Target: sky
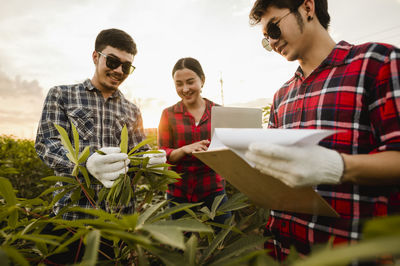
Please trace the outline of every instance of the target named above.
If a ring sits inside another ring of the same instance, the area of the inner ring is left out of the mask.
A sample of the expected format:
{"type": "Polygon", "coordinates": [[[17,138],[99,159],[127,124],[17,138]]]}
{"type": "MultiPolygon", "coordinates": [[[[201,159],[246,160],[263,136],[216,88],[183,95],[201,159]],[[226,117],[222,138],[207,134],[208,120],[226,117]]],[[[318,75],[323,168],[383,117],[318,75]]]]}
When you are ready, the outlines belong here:
{"type": "MultiPolygon", "coordinates": [[[[10,1],[0,0],[0,134],[12,135],[21,138],[34,139],[44,100],[48,90],[53,86],[78,83],[93,76],[94,66],[91,57],[96,36],[102,29],[119,28],[130,34],[137,44],[138,52],[134,60],[136,71],[119,87],[127,98],[138,105],[141,109],[145,128],[157,127],[163,109],[176,103],[179,99],[176,93],[171,74],[173,66],[179,58],[190,56],[198,59],[202,65],[206,76],[202,96],[225,106],[238,106],[261,107],[269,103],[275,91],[292,76],[298,64],[294,62],[288,62],[278,54],[266,52],[261,45],[262,34],[260,26],[249,26],[248,14],[255,0],[152,0],[116,0],[112,1],[96,0],[37,0],[33,1],[17,0],[10,1]]],[[[400,0],[328,0],[331,23],[329,32],[336,42],[343,40],[356,44],[371,41],[387,42],[400,47],[400,0]]]]}

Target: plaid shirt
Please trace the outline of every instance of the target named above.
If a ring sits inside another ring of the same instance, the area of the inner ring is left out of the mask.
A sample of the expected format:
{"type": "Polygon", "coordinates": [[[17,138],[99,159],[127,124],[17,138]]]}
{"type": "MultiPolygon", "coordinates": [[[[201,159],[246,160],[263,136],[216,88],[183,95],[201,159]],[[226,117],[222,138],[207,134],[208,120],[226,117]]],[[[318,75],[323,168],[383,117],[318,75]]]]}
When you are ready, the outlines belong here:
{"type": "MultiPolygon", "coordinates": [[[[343,41],[338,43],[333,51],[309,77],[305,78],[300,67],[290,80],[275,94],[270,119],[270,128],[333,129],[346,131],[324,139],[319,145],[347,154],[368,154],[390,150],[400,151],[400,75],[400,50],[387,44],[370,43],[354,46],[343,41]]],[[[348,183],[337,185],[319,185],[314,188],[342,217],[336,218],[300,214],[272,210],[266,229],[266,234],[274,237],[265,245],[277,259],[283,260],[289,252],[290,247],[294,245],[301,254],[308,254],[313,244],[326,243],[330,237],[334,236],[334,244],[345,242],[350,243],[360,239],[363,222],[371,217],[382,216],[392,213],[400,213],[400,201],[399,186],[365,186],[348,183]]]]}
{"type": "MultiPolygon", "coordinates": [[[[160,120],[158,136],[159,147],[165,150],[168,158],[172,151],[183,146],[188,145],[201,140],[211,139],[211,107],[217,104],[205,99],[206,103],[206,107],[203,115],[197,126],[195,123],[195,119],[186,109],[182,102],[180,102],[168,108],[164,109],[160,120]]],[[[198,159],[192,155],[186,155],[177,163],[170,163],[175,165],[172,169],[178,173],[182,173],[182,179],[176,183],[169,185],[168,193],[174,197],[187,198],[188,202],[196,202],[213,193],[224,189],[224,179],[198,159]]]]}
{"type": "MultiPolygon", "coordinates": [[[[90,146],[91,153],[102,147],[118,147],[120,143],[120,137],[123,126],[127,124],[129,139],[128,149],[131,149],[145,138],[140,110],[136,106],[125,99],[122,93],[118,90],[106,100],[104,98],[101,92],[92,85],[91,81],[88,79],[82,83],[64,86],[57,86],[50,89],[46,98],[37,134],[35,146],[37,152],[39,156],[48,166],[54,170],[57,176],[71,176],[74,164],[70,162],[66,155],[67,151],[62,145],[59,134],[53,124],[54,123],[64,128],[68,133],[70,140],[73,141],[71,123],[76,127],[80,137],[80,153],[86,146],[90,146]]],[[[70,198],[72,193],[68,193],[60,200],[55,205],[54,212],[57,214],[60,209],[71,203],[70,198]]],[[[88,217],[89,216],[77,213],[65,213],[62,218],[69,220],[73,220],[88,217]]],[[[92,182],[91,187],[97,194],[103,186],[93,177],[90,177],[92,182]]],[[[77,205],[86,208],[93,208],[83,194],[77,205]]],[[[123,212],[132,212],[133,208],[133,203],[129,206],[125,206],[123,212]]],[[[105,204],[101,202],[101,207],[105,209],[105,204]]],[[[63,185],[60,181],[56,186],[61,186],[63,185]]]]}

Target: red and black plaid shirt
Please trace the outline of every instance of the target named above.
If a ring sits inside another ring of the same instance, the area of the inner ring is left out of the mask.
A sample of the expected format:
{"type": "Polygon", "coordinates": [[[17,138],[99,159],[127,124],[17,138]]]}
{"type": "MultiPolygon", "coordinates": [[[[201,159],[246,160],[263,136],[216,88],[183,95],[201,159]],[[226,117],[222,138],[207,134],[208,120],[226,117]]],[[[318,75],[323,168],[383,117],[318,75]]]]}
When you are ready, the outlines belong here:
{"type": "MultiPolygon", "coordinates": [[[[313,71],[309,77],[304,78],[300,67],[292,78],[274,95],[274,101],[271,109],[270,128],[280,128],[331,129],[346,131],[324,139],[319,145],[347,154],[368,154],[390,150],[400,151],[400,49],[386,44],[371,43],[355,46],[342,41],[334,49],[318,68],[313,71]]],[[[334,218],[276,211],[272,210],[265,232],[274,237],[265,245],[272,250],[271,254],[281,261],[285,258],[291,246],[295,246],[300,253],[308,254],[313,244],[324,243],[333,235],[335,244],[345,242],[350,243],[360,239],[363,221],[375,216],[382,216],[392,213],[399,213],[400,191],[399,186],[365,186],[348,183],[337,185],[319,185],[314,188],[340,214],[340,218],[334,218]]]]}
{"type": "MultiPolygon", "coordinates": [[[[158,142],[159,148],[165,150],[168,158],[173,150],[202,140],[211,140],[211,107],[217,104],[205,99],[206,103],[206,107],[203,115],[197,126],[194,118],[186,109],[181,101],[176,104],[163,110],[158,130],[158,142]]],[[[176,163],[170,163],[176,165],[171,169],[178,173],[182,174],[182,178],[179,182],[169,185],[168,193],[174,197],[187,198],[188,202],[196,202],[213,193],[224,189],[224,180],[210,168],[195,157],[191,155],[186,155],[176,163]]]]}

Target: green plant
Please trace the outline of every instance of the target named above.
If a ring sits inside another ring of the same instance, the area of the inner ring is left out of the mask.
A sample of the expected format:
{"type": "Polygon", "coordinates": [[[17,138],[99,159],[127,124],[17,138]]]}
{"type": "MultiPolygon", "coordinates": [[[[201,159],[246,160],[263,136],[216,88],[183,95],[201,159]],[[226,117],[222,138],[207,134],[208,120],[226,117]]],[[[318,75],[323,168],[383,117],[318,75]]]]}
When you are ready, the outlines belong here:
{"type": "MultiPolygon", "coordinates": [[[[169,165],[165,164],[147,167],[148,159],[140,155],[157,151],[134,152],[152,140],[146,140],[138,145],[132,151],[127,152],[127,133],[125,129],[121,135],[121,150],[128,153],[132,163],[131,168],[135,174],[131,180],[127,174],[121,175],[111,188],[103,190],[103,199],[111,205],[117,206],[125,204],[134,199],[139,202],[136,212],[130,215],[125,215],[118,213],[109,213],[99,208],[90,189],[90,178],[83,164],[89,154],[88,146],[80,150],[78,133],[73,125],[73,143],[68,139],[68,135],[63,128],[56,126],[60,133],[62,142],[68,152],[67,156],[75,166],[71,177],[50,176],[43,179],[52,182],[61,181],[66,184],[61,187],[49,188],[40,195],[41,197],[60,189],[60,191],[50,204],[37,197],[31,201],[13,197],[12,189],[2,190],[2,195],[5,199],[3,222],[7,221],[8,225],[2,228],[2,235],[7,236],[2,243],[0,254],[20,264],[45,262],[47,257],[62,251],[73,241],[80,240],[86,247],[84,262],[94,265],[97,261],[98,236],[113,242],[116,246],[114,257],[108,259],[114,263],[129,261],[145,265],[152,261],[164,262],[169,265],[182,265],[190,262],[199,265],[207,265],[215,261],[226,261],[244,254],[252,254],[252,249],[261,245],[265,238],[261,236],[238,238],[238,234],[245,234],[235,227],[233,217],[226,225],[219,225],[224,229],[216,236],[210,226],[214,217],[221,212],[238,210],[249,206],[244,196],[234,197],[217,209],[218,200],[211,210],[202,208],[199,213],[190,209],[201,204],[182,204],[166,209],[167,201],[163,200],[153,201],[155,196],[164,191],[168,184],[180,177],[176,173],[167,169],[169,165]],[[55,217],[51,218],[45,214],[53,204],[69,191],[73,193],[73,202],[85,196],[92,204],[93,209],[84,209],[72,206],[65,208],[55,217]],[[71,238],[67,235],[57,236],[39,234],[47,223],[51,223],[59,229],[63,228],[73,233],[71,238]],[[62,213],[71,211],[87,213],[94,218],[71,221],[60,219],[62,213]],[[185,211],[189,214],[180,220],[170,220],[169,215],[180,211],[185,211]],[[242,246],[240,252],[236,250],[221,250],[224,245],[242,246]],[[133,187],[140,184],[144,189],[135,191],[133,187]],[[192,237],[188,239],[185,234],[191,231],[192,237]]],[[[2,178],[2,182],[9,181],[2,178]]]]}
{"type": "MultiPolygon", "coordinates": [[[[166,207],[167,203],[164,199],[156,197],[144,204],[132,214],[128,215],[107,212],[99,208],[85,209],[71,206],[63,211],[77,211],[89,214],[94,218],[71,221],[65,221],[58,216],[50,218],[47,213],[52,206],[41,196],[51,193],[50,189],[38,197],[31,199],[17,197],[8,178],[0,177],[0,261],[5,265],[15,264],[24,265],[47,263],[46,259],[51,255],[62,251],[73,241],[80,239],[85,246],[85,254],[80,265],[98,265],[98,250],[101,237],[114,243],[114,256],[108,259],[115,265],[130,262],[138,265],[280,265],[268,256],[263,248],[264,239],[258,230],[265,222],[265,211],[249,204],[246,197],[239,193],[233,194],[227,202],[216,208],[221,199],[217,197],[211,209],[201,208],[198,212],[193,208],[202,204],[180,204],[170,208],[166,207]],[[44,226],[49,223],[72,232],[72,236],[62,235],[63,236],[48,235],[41,233],[44,226]],[[235,215],[223,225],[214,224],[212,220],[217,214],[228,210],[233,211],[235,215]],[[169,215],[180,211],[186,211],[187,215],[177,220],[170,220],[169,215]],[[217,235],[209,225],[220,226],[222,230],[217,235]],[[238,219],[240,213],[245,214],[238,219]]],[[[396,259],[400,252],[400,216],[373,219],[367,223],[364,231],[365,239],[354,245],[332,248],[330,244],[313,252],[309,257],[301,259],[293,249],[285,265],[341,265],[355,259],[367,259],[383,257],[396,259]]],[[[148,178],[141,178],[141,185],[148,187],[140,198],[135,192],[132,196],[141,203],[147,193],[158,195],[163,192],[164,185],[158,186],[157,183],[147,182],[148,178]]],[[[71,143],[65,139],[64,144],[70,147],[70,160],[79,163],[85,157],[86,152],[77,153],[71,143]]],[[[45,179],[68,181],[67,186],[73,183],[77,190],[85,189],[86,181],[81,184],[74,178],[49,177],[45,179]]],[[[166,176],[149,168],[147,172],[151,176],[169,180],[170,176],[166,176]]],[[[78,164],[74,173],[84,171],[78,164]]],[[[141,168],[146,168],[145,159],[141,159],[141,168]]],[[[14,170],[4,168],[5,172],[14,170]]]]}
{"type": "Polygon", "coordinates": [[[0,175],[9,179],[14,187],[17,191],[17,197],[32,198],[38,196],[46,187],[44,183],[39,180],[46,176],[52,175],[53,171],[42,162],[37,155],[34,147],[34,143],[32,140],[22,139],[17,139],[11,136],[0,136],[0,175]]]}

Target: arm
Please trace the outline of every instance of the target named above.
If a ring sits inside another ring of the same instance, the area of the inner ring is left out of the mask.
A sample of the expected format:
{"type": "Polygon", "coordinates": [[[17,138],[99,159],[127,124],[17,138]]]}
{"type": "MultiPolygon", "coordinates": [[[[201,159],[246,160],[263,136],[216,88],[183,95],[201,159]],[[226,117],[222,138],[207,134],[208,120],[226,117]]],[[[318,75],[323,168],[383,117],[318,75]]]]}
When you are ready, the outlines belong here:
{"type": "Polygon", "coordinates": [[[198,142],[183,146],[179,148],[174,149],[176,140],[174,140],[173,131],[172,133],[171,125],[169,117],[169,113],[167,109],[165,109],[162,114],[159,125],[158,130],[158,144],[160,148],[166,151],[167,158],[170,163],[175,163],[177,162],[187,155],[191,155],[192,152],[196,151],[200,151],[207,150],[209,144],[209,140],[202,140],[198,142]]]}
{"type": "Polygon", "coordinates": [[[62,145],[59,134],[54,125],[55,123],[64,128],[68,132],[70,132],[70,125],[64,110],[64,104],[61,97],[61,91],[59,87],[54,87],[49,91],[44,104],[41,119],[39,123],[35,146],[38,155],[49,167],[58,172],[71,174],[74,166],[73,162],[70,162],[66,155],[67,151],[62,145]]]}
{"type": "Polygon", "coordinates": [[[193,153],[191,152],[200,151],[206,151],[210,142],[207,140],[201,140],[201,141],[186,145],[174,150],[170,153],[169,160],[172,164],[178,161],[187,155],[191,155],[193,153]]]}
{"type": "Polygon", "coordinates": [[[341,181],[344,182],[352,182],[357,184],[372,185],[381,185],[400,184],[400,151],[386,151],[374,154],[365,154],[355,155],[341,154],[344,162],[344,172],[341,181]]]}

